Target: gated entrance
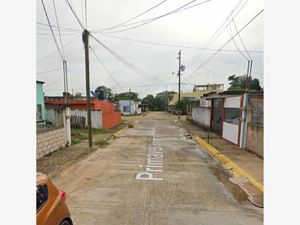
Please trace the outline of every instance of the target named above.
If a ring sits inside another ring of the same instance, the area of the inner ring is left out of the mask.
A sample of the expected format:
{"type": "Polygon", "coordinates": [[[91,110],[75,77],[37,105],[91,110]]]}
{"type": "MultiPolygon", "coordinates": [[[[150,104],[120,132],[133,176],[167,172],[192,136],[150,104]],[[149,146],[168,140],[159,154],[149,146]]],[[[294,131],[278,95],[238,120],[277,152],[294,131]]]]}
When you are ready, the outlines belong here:
{"type": "Polygon", "coordinates": [[[211,125],[212,132],[213,132],[221,136],[222,134],[222,111],[224,102],[223,99],[213,99],[212,104],[212,127],[211,125]]]}

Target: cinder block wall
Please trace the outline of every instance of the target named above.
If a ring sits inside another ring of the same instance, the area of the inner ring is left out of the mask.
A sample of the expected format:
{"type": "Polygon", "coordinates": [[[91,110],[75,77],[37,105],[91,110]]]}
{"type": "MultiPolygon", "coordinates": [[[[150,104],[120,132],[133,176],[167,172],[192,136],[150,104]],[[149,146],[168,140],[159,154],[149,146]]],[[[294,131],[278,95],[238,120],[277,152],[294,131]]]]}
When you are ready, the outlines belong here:
{"type": "Polygon", "coordinates": [[[263,126],[255,125],[248,124],[247,127],[246,147],[247,150],[252,152],[263,158],[264,158],[264,154],[263,147],[264,145],[263,140],[263,136],[264,130],[263,126]]]}
{"type": "Polygon", "coordinates": [[[67,144],[66,140],[64,127],[53,130],[47,131],[37,134],[36,138],[36,142],[37,148],[36,147],[37,155],[37,159],[39,159],[48,154],[59,149],[61,147],[67,146],[65,145],[67,144]]]}

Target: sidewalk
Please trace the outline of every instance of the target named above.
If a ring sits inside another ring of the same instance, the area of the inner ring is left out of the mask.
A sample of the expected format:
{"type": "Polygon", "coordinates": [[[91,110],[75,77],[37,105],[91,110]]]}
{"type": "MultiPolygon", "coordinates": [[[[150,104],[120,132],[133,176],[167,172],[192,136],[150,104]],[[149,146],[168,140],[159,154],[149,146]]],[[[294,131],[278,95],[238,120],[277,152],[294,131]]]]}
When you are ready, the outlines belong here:
{"type": "MultiPolygon", "coordinates": [[[[236,165],[238,169],[245,173],[251,177],[251,181],[259,185],[253,185],[253,183],[243,177],[244,174],[237,176],[230,177],[230,181],[238,185],[245,191],[248,196],[249,200],[254,204],[261,207],[263,206],[263,192],[261,191],[263,188],[263,160],[257,156],[245,150],[242,150],[236,146],[229,142],[223,139],[219,136],[213,133],[210,133],[209,138],[209,145],[208,142],[208,133],[198,126],[193,124],[189,121],[186,120],[185,116],[181,116],[180,123],[187,131],[193,138],[197,134],[205,145],[201,146],[205,148],[210,145],[214,147],[217,151],[223,155],[232,162],[232,164],[236,165]],[[259,188],[256,187],[259,186],[259,188]]],[[[226,164],[222,166],[226,168],[226,164]]]]}

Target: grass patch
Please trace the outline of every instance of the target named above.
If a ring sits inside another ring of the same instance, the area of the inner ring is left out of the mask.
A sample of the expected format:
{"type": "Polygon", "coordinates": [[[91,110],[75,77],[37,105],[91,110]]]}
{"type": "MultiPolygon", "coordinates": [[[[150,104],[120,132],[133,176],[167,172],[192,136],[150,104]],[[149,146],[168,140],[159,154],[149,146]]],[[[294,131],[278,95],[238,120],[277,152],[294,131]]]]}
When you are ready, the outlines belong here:
{"type": "Polygon", "coordinates": [[[128,128],[133,128],[134,126],[131,122],[128,126],[128,128]]]}
{"type": "Polygon", "coordinates": [[[103,140],[100,140],[94,143],[97,145],[100,146],[105,146],[110,144],[105,140],[101,139],[103,140]]]}
{"type": "Polygon", "coordinates": [[[88,139],[88,136],[87,135],[83,135],[81,134],[79,138],[79,140],[84,140],[88,139]]]}
{"type": "Polygon", "coordinates": [[[71,143],[72,145],[79,144],[81,141],[77,139],[72,139],[71,143]]]}
{"type": "MultiPolygon", "coordinates": [[[[92,134],[110,133],[112,132],[110,130],[105,128],[101,128],[97,129],[98,128],[92,128],[92,134]]],[[[87,128],[72,128],[72,133],[81,133],[88,134],[88,132],[87,128]]]]}

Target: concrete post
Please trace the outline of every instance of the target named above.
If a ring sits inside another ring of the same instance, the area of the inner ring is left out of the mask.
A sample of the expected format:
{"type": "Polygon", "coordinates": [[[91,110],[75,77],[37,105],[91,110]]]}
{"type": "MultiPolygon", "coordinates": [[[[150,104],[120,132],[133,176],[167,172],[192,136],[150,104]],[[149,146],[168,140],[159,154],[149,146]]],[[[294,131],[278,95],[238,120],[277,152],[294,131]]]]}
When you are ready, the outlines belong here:
{"type": "Polygon", "coordinates": [[[70,121],[71,115],[70,109],[71,108],[67,107],[64,110],[64,122],[65,134],[67,146],[70,146],[71,144],[71,125],[70,121]]]}

